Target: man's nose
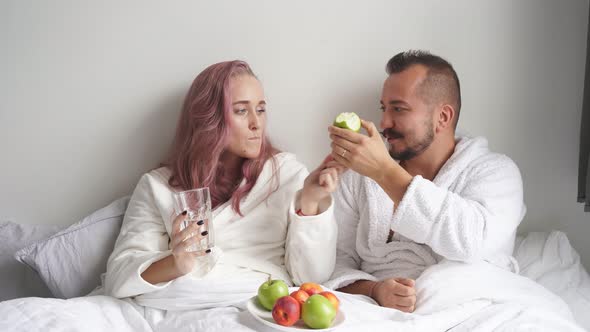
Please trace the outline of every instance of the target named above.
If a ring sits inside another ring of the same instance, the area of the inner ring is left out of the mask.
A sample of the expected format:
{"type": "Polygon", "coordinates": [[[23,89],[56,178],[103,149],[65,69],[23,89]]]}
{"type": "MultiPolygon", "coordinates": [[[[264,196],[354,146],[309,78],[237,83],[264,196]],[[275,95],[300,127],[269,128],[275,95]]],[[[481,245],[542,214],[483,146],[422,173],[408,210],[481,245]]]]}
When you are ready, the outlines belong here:
{"type": "Polygon", "coordinates": [[[392,128],[394,127],[394,122],[391,116],[391,115],[388,114],[388,112],[383,112],[382,115],[380,123],[380,127],[383,131],[383,129],[392,128]]]}

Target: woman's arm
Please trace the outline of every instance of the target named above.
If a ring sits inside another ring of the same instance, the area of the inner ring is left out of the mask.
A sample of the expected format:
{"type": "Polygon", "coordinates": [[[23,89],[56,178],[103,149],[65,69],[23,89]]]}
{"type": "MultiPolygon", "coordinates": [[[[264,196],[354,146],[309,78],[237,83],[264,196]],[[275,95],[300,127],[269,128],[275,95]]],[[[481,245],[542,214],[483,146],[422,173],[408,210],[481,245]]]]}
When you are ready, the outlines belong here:
{"type": "MultiPolygon", "coordinates": [[[[185,266],[181,266],[174,258],[174,251],[169,249],[169,245],[175,246],[169,235],[156,200],[160,197],[172,194],[166,185],[152,175],[146,173],[139,181],[131,198],[113,251],[107,263],[107,270],[105,280],[105,290],[107,294],[120,298],[134,296],[151,292],[166,287],[170,281],[191,270],[185,266]]],[[[183,217],[182,215],[175,219],[173,226],[173,232],[179,224],[183,217]]],[[[181,232],[179,238],[185,233],[181,232]]],[[[177,245],[179,249],[184,246],[177,245]]],[[[186,243],[187,247],[192,243],[186,243]]],[[[187,233],[191,230],[187,228],[187,233]]]]}
{"type": "Polygon", "coordinates": [[[164,258],[151,264],[141,275],[144,280],[152,284],[171,281],[192,271],[197,261],[198,257],[206,255],[210,250],[198,252],[188,252],[187,250],[190,246],[198,244],[202,240],[202,235],[198,233],[200,225],[196,222],[194,222],[184,229],[180,231],[180,225],[186,218],[186,212],[177,216],[172,225],[171,246],[172,253],[164,258]]]}
{"type": "Polygon", "coordinates": [[[331,194],[337,187],[339,175],[344,170],[341,166],[333,162],[330,158],[326,158],[318,168],[305,177],[303,189],[296,193],[295,197],[289,209],[289,226],[286,244],[286,264],[295,284],[300,284],[304,282],[312,282],[321,283],[329,279],[334,267],[337,235],[337,226],[335,221],[331,194]]]}

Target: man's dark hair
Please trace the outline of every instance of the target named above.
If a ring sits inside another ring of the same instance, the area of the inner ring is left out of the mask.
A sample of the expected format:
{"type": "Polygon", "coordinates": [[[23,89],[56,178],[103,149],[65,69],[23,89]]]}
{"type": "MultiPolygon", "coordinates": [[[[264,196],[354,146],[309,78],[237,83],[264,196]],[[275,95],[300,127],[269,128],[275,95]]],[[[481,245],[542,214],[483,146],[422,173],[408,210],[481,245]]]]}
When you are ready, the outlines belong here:
{"type": "Polygon", "coordinates": [[[450,63],[444,59],[427,51],[419,50],[410,50],[397,54],[389,60],[386,66],[386,72],[390,75],[395,73],[399,73],[414,65],[421,65],[427,67],[427,73],[425,79],[420,84],[418,92],[425,102],[429,104],[441,102],[449,103],[455,110],[456,114],[453,125],[456,129],[461,106],[461,100],[460,85],[458,77],[454,69],[450,63]]]}

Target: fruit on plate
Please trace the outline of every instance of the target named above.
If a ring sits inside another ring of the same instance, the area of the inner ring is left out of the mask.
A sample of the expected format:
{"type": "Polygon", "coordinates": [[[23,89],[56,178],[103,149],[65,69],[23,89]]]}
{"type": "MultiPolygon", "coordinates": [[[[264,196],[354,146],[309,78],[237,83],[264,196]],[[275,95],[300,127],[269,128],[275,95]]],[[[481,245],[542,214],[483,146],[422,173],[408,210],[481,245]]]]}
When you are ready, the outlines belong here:
{"type": "Polygon", "coordinates": [[[302,290],[306,292],[311,296],[312,295],[317,294],[323,291],[323,289],[319,284],[311,282],[306,282],[302,284],[301,285],[299,289],[300,290],[302,290]]]}
{"type": "Polygon", "coordinates": [[[343,112],[338,115],[335,119],[333,125],[337,127],[351,130],[355,132],[359,132],[361,128],[361,122],[360,118],[356,113],[352,112],[343,112]]]}
{"type": "Polygon", "coordinates": [[[336,295],[334,293],[327,291],[325,291],[318,294],[321,295],[327,298],[332,304],[335,308],[337,312],[339,308],[339,302],[340,302],[336,295]]]}
{"type": "Polygon", "coordinates": [[[265,309],[269,310],[273,310],[274,303],[280,298],[289,295],[289,290],[287,284],[282,280],[272,280],[270,274],[268,280],[261,284],[258,289],[257,298],[259,302],[265,309]]]}
{"type": "Polygon", "coordinates": [[[311,296],[305,291],[300,289],[296,291],[295,291],[290,294],[290,296],[297,300],[300,304],[301,305],[311,296]]]}
{"type": "Polygon", "coordinates": [[[283,296],[277,300],[272,310],[272,316],[275,322],[283,326],[290,326],[294,324],[299,320],[300,316],[301,306],[299,302],[294,298],[290,296],[283,296]]]}
{"type": "Polygon", "coordinates": [[[332,324],[337,312],[333,304],[325,297],[319,294],[314,294],[307,299],[302,306],[301,316],[306,325],[311,328],[316,329],[329,328],[332,324]]]}

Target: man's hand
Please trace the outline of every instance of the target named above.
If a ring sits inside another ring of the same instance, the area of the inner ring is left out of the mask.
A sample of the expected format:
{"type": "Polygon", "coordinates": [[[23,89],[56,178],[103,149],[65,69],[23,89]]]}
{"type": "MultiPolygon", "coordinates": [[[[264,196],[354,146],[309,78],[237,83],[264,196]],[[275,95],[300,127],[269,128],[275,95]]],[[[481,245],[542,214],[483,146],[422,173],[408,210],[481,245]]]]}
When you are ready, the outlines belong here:
{"type": "Polygon", "coordinates": [[[389,167],[400,167],[390,156],[386,146],[381,137],[376,127],[372,122],[361,120],[361,125],[367,131],[368,136],[348,130],[332,126],[328,129],[332,140],[331,149],[332,147],[332,156],[336,161],[360,174],[371,178],[376,181],[381,175],[383,170],[389,167]]]}
{"type": "Polygon", "coordinates": [[[331,155],[340,164],[374,180],[387,194],[392,200],[396,204],[401,201],[413,177],[394,160],[391,157],[387,148],[374,124],[365,120],[361,120],[361,125],[367,131],[368,136],[348,130],[339,128],[333,126],[329,127],[330,137],[333,141],[331,145],[332,149],[331,155]]]}
{"type": "Polygon", "coordinates": [[[414,311],[416,302],[415,281],[411,279],[401,278],[390,278],[379,282],[375,285],[372,294],[373,298],[382,306],[397,309],[401,311],[410,313],[414,311]]]}

